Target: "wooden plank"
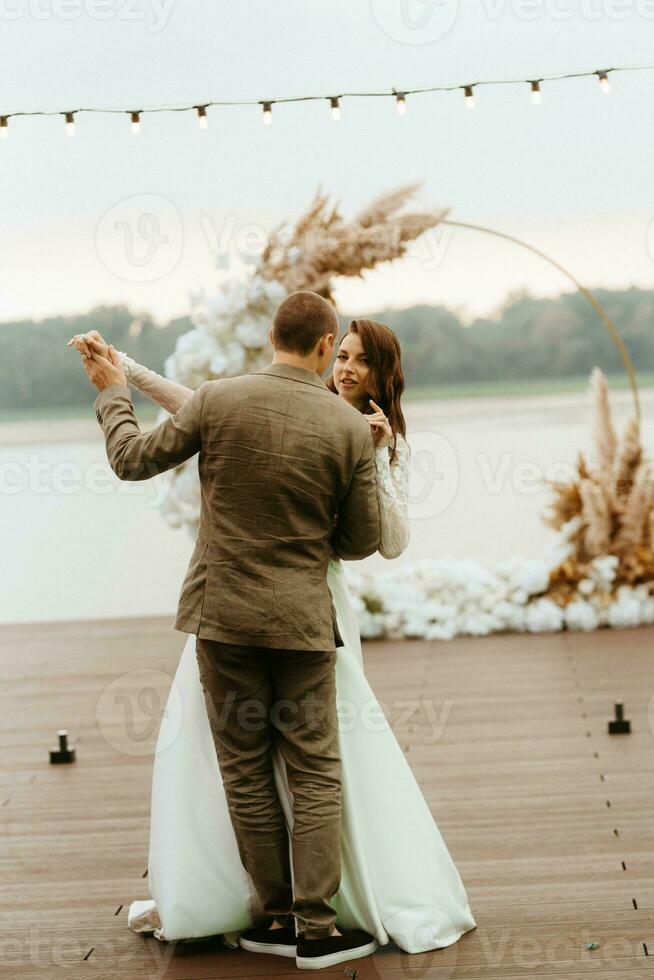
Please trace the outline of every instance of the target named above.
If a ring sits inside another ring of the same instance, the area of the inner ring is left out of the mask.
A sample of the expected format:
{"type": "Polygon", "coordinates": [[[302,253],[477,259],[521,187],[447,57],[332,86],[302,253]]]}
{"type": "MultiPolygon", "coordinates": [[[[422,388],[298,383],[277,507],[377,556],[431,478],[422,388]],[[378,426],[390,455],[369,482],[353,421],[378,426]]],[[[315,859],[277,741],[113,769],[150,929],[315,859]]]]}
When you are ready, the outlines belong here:
{"type": "MultiPolygon", "coordinates": [[[[442,642],[375,642],[364,645],[365,669],[462,874],[479,927],[449,949],[409,956],[391,944],[365,960],[350,962],[359,979],[416,977],[503,980],[550,978],[632,980],[653,976],[646,951],[654,952],[654,858],[651,847],[651,813],[654,806],[654,761],[649,686],[654,630],[540,635],[507,634],[442,642]],[[609,737],[605,729],[617,698],[623,699],[634,730],[631,736],[609,737]]],[[[152,755],[130,756],[119,750],[119,731],[98,723],[98,701],[116,679],[146,668],[163,702],[185,639],[165,617],[132,620],[64,623],[0,628],[0,647],[10,652],[0,662],[7,709],[0,720],[6,762],[0,775],[2,971],[19,978],[68,978],[80,972],[108,980],[298,976],[291,961],[228,950],[219,940],[165,945],[133,934],[126,928],[126,908],[133,898],[147,897],[145,873],[152,755]],[[59,727],[69,728],[79,759],[72,767],[50,767],[47,754],[59,727]]],[[[342,977],[348,964],[321,975],[342,977]]]]}

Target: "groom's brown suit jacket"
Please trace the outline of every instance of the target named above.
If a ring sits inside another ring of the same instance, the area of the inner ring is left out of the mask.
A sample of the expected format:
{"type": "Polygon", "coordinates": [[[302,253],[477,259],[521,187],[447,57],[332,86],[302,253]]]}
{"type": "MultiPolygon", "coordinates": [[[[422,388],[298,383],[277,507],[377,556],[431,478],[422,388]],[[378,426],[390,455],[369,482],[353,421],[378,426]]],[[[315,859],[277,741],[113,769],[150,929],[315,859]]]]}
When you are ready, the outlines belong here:
{"type": "Polygon", "coordinates": [[[379,548],[380,521],[374,474],[374,451],[370,427],[359,412],[329,390],[319,376],[306,368],[272,363],[259,372],[247,376],[203,383],[176,414],[151,431],[142,434],[135,419],[129,386],[116,383],[101,391],[93,404],[106,439],[107,456],[113,470],[121,480],[144,480],[170,469],[199,452],[201,510],[198,537],[182,588],[174,628],[225,643],[289,649],[332,650],[342,643],[325,575],[332,550],[344,559],[362,559],[379,548]]]}

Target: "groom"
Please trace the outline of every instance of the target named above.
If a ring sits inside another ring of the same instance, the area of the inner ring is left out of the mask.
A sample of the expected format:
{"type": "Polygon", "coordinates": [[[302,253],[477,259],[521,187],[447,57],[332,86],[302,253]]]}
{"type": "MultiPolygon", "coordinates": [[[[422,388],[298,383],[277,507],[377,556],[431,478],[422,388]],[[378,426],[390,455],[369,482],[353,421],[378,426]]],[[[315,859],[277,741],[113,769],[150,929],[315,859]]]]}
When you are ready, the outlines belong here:
{"type": "Polygon", "coordinates": [[[145,435],[140,431],[120,361],[112,347],[107,358],[89,348],[84,370],[100,392],[94,403],[112,469],[122,480],[143,480],[170,469],[198,453],[202,501],[198,538],[181,592],[174,628],[197,635],[196,653],[215,746],[241,859],[258,893],[266,919],[241,935],[241,945],[248,950],[295,957],[298,966],[313,970],[372,953],[378,944],[363,930],[338,930],[330,901],[340,885],[341,780],[335,683],[336,646],[342,645],[325,573],[332,552],[345,559],[362,559],[379,548],[380,522],[374,478],[374,450],[370,426],[354,408],[328,390],[320,376],[330,365],[339,325],[333,307],[316,293],[301,291],[289,295],[277,309],[269,336],[275,352],[272,364],[251,375],[203,383],[176,414],[145,435]],[[287,830],[274,780],[271,750],[276,743],[283,755],[293,800],[293,830],[290,856],[287,830]]]}

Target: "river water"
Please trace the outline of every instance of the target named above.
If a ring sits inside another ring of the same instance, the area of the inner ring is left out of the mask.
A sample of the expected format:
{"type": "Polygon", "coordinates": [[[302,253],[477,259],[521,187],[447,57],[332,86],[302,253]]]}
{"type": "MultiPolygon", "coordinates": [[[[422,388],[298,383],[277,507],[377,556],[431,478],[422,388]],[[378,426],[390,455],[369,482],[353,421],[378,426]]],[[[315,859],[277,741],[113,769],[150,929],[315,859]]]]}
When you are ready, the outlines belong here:
{"type": "MultiPolygon", "coordinates": [[[[185,531],[170,529],[157,508],[165,489],[165,476],[146,483],[120,483],[109,468],[99,427],[93,417],[82,421],[39,423],[9,423],[0,426],[0,490],[2,566],[0,617],[1,623],[173,614],[193,543],[185,531]]],[[[406,407],[408,436],[413,452],[410,505],[413,541],[398,563],[424,558],[475,558],[487,566],[515,554],[535,557],[546,552],[556,539],[540,518],[551,496],[544,480],[561,478],[570,473],[579,448],[593,459],[591,402],[586,394],[560,394],[551,396],[474,398],[409,403],[406,407]]],[[[641,391],[644,449],[654,446],[654,388],[641,391]]],[[[629,391],[610,395],[619,434],[633,409],[629,391]]],[[[390,563],[377,555],[359,564],[372,570],[390,570],[390,563]]]]}

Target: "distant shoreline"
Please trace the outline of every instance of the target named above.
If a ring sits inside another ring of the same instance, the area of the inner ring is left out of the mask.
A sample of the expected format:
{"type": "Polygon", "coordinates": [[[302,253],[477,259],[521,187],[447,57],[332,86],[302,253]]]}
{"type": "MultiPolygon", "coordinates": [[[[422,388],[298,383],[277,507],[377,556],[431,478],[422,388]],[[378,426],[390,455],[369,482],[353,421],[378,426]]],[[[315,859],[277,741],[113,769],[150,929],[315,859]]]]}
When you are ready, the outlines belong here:
{"type": "MultiPolygon", "coordinates": [[[[585,395],[588,390],[588,376],[574,377],[531,379],[410,388],[403,397],[410,415],[412,406],[418,416],[429,402],[440,404],[444,409],[448,402],[453,410],[457,404],[465,411],[465,402],[484,404],[485,408],[503,410],[510,406],[527,408],[529,403],[551,395],[555,402],[566,402],[566,396],[585,395]]],[[[103,438],[91,404],[87,406],[57,407],[49,411],[38,409],[0,413],[0,446],[16,444],[90,441],[103,438]]],[[[628,380],[624,375],[608,376],[609,389],[620,403],[628,403],[630,396],[628,380]]],[[[156,425],[158,410],[155,406],[142,402],[136,405],[137,418],[146,430],[156,425]]],[[[639,378],[639,393],[645,402],[654,399],[654,372],[644,372],[639,378]]]]}

